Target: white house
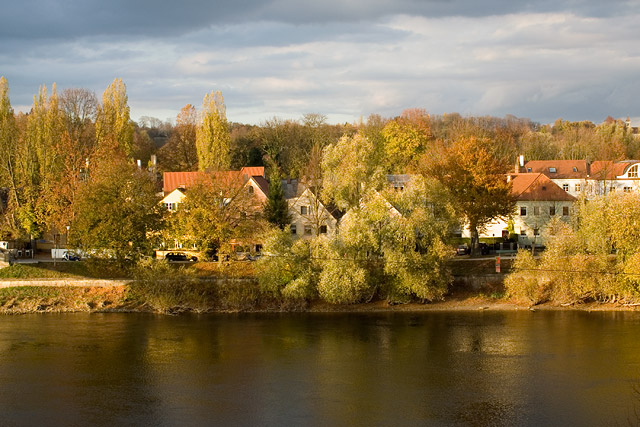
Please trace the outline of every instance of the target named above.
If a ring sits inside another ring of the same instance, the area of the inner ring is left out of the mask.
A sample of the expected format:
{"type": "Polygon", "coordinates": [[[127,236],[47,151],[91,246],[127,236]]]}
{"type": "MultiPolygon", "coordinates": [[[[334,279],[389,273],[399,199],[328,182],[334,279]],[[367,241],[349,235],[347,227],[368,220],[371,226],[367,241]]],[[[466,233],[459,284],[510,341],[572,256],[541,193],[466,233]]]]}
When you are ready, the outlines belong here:
{"type": "Polygon", "coordinates": [[[295,195],[288,199],[289,207],[289,212],[291,220],[290,225],[291,234],[299,238],[310,238],[322,235],[332,235],[336,233],[338,221],[334,215],[320,200],[316,194],[301,184],[299,184],[295,195]]]}
{"type": "Polygon", "coordinates": [[[518,237],[518,246],[523,247],[545,244],[544,232],[550,220],[555,217],[568,221],[573,212],[573,204],[576,198],[565,191],[544,174],[540,173],[521,173],[510,175],[508,179],[512,182],[512,194],[516,200],[516,208],[511,217],[506,221],[500,220],[490,223],[480,237],[505,237],[514,232],[518,237]]]}

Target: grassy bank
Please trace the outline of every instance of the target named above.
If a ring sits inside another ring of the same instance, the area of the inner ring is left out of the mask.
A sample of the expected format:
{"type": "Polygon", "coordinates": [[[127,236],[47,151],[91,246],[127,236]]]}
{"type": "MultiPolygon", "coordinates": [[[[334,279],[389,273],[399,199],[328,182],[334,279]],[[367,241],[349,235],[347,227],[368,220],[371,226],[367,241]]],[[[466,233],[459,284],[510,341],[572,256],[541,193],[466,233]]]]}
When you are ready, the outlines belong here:
{"type": "MultiPolygon", "coordinates": [[[[387,301],[375,299],[367,303],[347,305],[330,304],[317,299],[311,301],[276,298],[271,294],[261,290],[254,271],[255,262],[178,264],[150,263],[147,267],[126,273],[130,279],[129,284],[107,287],[82,287],[22,286],[0,289],[0,313],[66,312],[85,311],[142,311],[168,313],[195,312],[284,311],[354,311],[458,310],[495,309],[505,310],[528,309],[528,304],[519,304],[506,298],[503,284],[504,272],[509,270],[510,261],[502,261],[502,274],[495,274],[495,259],[488,258],[479,260],[457,260],[451,262],[453,282],[444,300],[430,303],[412,303],[391,305],[387,301]]],[[[0,279],[21,279],[30,284],[37,284],[37,279],[83,279],[115,277],[122,276],[123,272],[103,267],[89,266],[78,263],[64,263],[53,268],[52,264],[38,265],[15,265],[0,271],[0,279]]],[[[636,306],[625,306],[620,304],[596,305],[577,304],[567,308],[589,309],[636,309],[636,306]]],[[[559,304],[546,304],[535,309],[558,308],[559,304]]]]}

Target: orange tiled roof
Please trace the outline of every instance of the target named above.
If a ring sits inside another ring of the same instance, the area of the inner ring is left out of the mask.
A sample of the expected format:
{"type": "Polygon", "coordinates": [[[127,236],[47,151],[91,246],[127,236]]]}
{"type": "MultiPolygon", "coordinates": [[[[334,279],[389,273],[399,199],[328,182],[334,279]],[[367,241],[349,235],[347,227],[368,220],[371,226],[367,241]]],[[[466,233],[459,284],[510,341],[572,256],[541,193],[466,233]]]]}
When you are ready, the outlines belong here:
{"type": "Polygon", "coordinates": [[[242,185],[250,176],[256,176],[264,178],[264,167],[244,167],[238,171],[225,171],[203,172],[199,171],[193,172],[163,172],[163,192],[167,194],[177,188],[181,187],[188,188],[211,177],[220,185],[224,187],[233,187],[242,185]]]}
{"type": "Polygon", "coordinates": [[[165,195],[169,193],[177,188],[187,188],[192,186],[200,182],[206,178],[206,174],[203,172],[163,172],[163,191],[165,195]]]}
{"type": "Polygon", "coordinates": [[[528,173],[541,173],[552,179],[585,179],[588,177],[587,160],[533,160],[525,163],[523,172],[528,173]],[[555,173],[551,171],[555,169],[555,173]]]}
{"type": "Polygon", "coordinates": [[[633,160],[629,161],[621,161],[617,162],[611,161],[595,161],[591,163],[590,172],[590,178],[595,179],[605,179],[612,180],[619,176],[624,175],[626,172],[627,168],[634,164],[638,164],[638,161],[633,160]]]}
{"type": "Polygon", "coordinates": [[[512,175],[512,194],[517,200],[528,201],[574,201],[575,198],[566,192],[545,175],[541,173],[524,173],[512,175]]]}

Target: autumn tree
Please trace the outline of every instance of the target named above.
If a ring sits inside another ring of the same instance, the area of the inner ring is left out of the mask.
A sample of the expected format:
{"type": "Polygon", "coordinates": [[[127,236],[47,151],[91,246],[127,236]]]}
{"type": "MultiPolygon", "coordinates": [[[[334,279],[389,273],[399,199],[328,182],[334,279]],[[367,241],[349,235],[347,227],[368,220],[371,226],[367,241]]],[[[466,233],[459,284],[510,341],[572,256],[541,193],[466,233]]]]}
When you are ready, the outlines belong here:
{"type": "Polygon", "coordinates": [[[18,141],[19,135],[15,120],[14,112],[11,106],[9,96],[9,87],[6,78],[0,77],[0,177],[3,186],[9,189],[8,200],[9,209],[2,226],[5,231],[12,233],[16,228],[16,222],[13,208],[19,203],[18,192],[18,180],[17,159],[18,141]]]}
{"type": "Polygon", "coordinates": [[[152,236],[159,232],[163,212],[156,194],[154,177],[146,171],[138,168],[124,158],[109,162],[103,162],[97,165],[91,180],[84,183],[78,195],[78,212],[71,226],[70,233],[70,241],[73,246],[92,256],[115,259],[120,262],[127,260],[136,260],[151,250],[153,246],[152,236]]]}
{"type": "Polygon", "coordinates": [[[208,169],[215,170],[225,170],[229,169],[230,163],[230,139],[229,128],[226,116],[226,110],[223,97],[220,91],[214,92],[205,95],[203,102],[203,110],[201,113],[200,122],[196,130],[196,146],[199,170],[204,171],[208,169]]]}
{"type": "Polygon", "coordinates": [[[130,118],[130,109],[128,105],[128,98],[126,94],[126,87],[121,79],[116,78],[110,86],[104,91],[102,99],[102,105],[98,107],[96,123],[96,140],[101,149],[109,151],[117,148],[130,158],[132,156],[134,146],[133,142],[134,128],[130,118]]]}
{"type": "Polygon", "coordinates": [[[167,237],[173,240],[177,240],[188,246],[194,246],[207,254],[221,253],[230,254],[232,241],[247,243],[251,243],[264,227],[259,205],[254,195],[248,191],[242,180],[228,180],[223,176],[212,174],[205,177],[195,185],[186,190],[186,198],[177,211],[169,216],[167,237]]]}
{"type": "Polygon", "coordinates": [[[60,106],[65,118],[66,129],[77,150],[83,153],[88,153],[92,149],[95,142],[95,121],[99,105],[98,100],[95,94],[87,89],[79,88],[68,88],[61,93],[59,99],[60,106]]]}
{"type": "Polygon", "coordinates": [[[419,167],[420,172],[426,177],[435,178],[449,190],[451,199],[459,217],[464,220],[471,233],[471,245],[474,252],[477,246],[479,233],[491,220],[507,218],[513,211],[515,207],[515,201],[511,194],[511,185],[505,178],[510,166],[507,162],[494,156],[490,140],[471,137],[464,137],[453,141],[448,147],[441,143],[431,149],[423,158],[419,167]]]}
{"type": "Polygon", "coordinates": [[[196,129],[198,125],[198,116],[195,107],[190,104],[186,104],[178,114],[176,120],[176,124],[169,140],[159,151],[160,162],[164,170],[173,171],[193,171],[197,169],[198,159],[198,154],[196,148],[196,129]]]}
{"type": "Polygon", "coordinates": [[[429,117],[424,111],[414,110],[409,110],[404,112],[402,116],[388,122],[382,130],[382,134],[384,137],[384,154],[383,159],[386,171],[390,173],[406,173],[408,167],[414,163],[420,155],[426,148],[431,136],[429,124],[429,117]]]}
{"type": "Polygon", "coordinates": [[[47,96],[46,86],[42,86],[34,101],[31,111],[27,118],[26,129],[22,136],[22,142],[17,157],[18,161],[20,189],[16,212],[22,232],[25,236],[40,237],[44,233],[51,218],[51,212],[55,205],[55,184],[58,180],[64,158],[59,151],[59,145],[64,136],[64,125],[63,116],[59,108],[55,83],[52,89],[51,96],[47,96]]]}

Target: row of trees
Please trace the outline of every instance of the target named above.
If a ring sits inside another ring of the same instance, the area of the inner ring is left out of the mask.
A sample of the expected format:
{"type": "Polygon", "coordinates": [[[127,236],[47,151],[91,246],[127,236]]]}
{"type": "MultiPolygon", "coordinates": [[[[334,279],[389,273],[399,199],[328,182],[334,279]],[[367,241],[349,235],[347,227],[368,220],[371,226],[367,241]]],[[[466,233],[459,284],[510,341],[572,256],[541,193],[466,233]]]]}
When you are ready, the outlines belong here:
{"type": "Polygon", "coordinates": [[[529,252],[519,252],[513,266],[514,271],[506,280],[507,291],[511,297],[532,304],[550,301],[561,303],[575,303],[587,301],[614,302],[618,300],[634,301],[640,291],[640,248],[638,244],[640,237],[640,224],[636,218],[637,207],[640,202],[640,195],[634,193],[612,194],[587,201],[581,200],[575,204],[575,214],[570,225],[555,218],[547,229],[550,244],[539,259],[534,259],[529,252]]]}
{"type": "MultiPolygon", "coordinates": [[[[41,238],[48,232],[57,235],[69,230],[68,237],[75,246],[94,251],[101,248],[120,259],[136,258],[156,244],[150,237],[158,235],[163,226],[162,211],[158,205],[158,181],[154,168],[141,168],[135,165],[141,154],[155,152],[148,135],[131,121],[125,84],[118,78],[104,91],[101,103],[92,92],[81,89],[68,89],[58,94],[55,83],[49,93],[44,85],[35,97],[30,113],[17,115],[10,105],[8,81],[2,76],[0,83],[0,182],[3,209],[0,225],[2,237],[27,240],[41,238]]],[[[218,93],[206,94],[194,135],[198,142],[195,152],[202,168],[217,169],[229,167],[229,133],[222,96],[218,93]]]]}

